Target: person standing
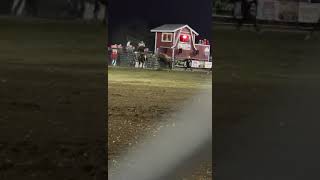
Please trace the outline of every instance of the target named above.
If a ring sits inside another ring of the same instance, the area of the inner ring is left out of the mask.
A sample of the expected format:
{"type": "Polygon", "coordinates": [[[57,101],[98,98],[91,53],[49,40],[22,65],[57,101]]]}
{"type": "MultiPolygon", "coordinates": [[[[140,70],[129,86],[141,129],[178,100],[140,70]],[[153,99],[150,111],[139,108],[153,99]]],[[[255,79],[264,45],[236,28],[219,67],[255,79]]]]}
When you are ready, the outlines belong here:
{"type": "Polygon", "coordinates": [[[255,30],[258,32],[260,31],[259,27],[258,26],[257,14],[258,8],[258,0],[251,0],[249,3],[249,12],[250,18],[253,22],[255,30]]]}
{"type": "Polygon", "coordinates": [[[235,3],[235,16],[237,20],[237,27],[240,31],[240,29],[245,21],[247,21],[247,20],[249,16],[249,4],[248,0],[237,0],[235,3]]]}
{"type": "Polygon", "coordinates": [[[238,30],[242,24],[242,18],[243,20],[242,13],[242,0],[235,0],[234,3],[234,7],[233,14],[235,21],[236,19],[237,25],[238,30]]]}
{"type": "Polygon", "coordinates": [[[138,52],[140,53],[144,53],[145,47],[145,43],[142,41],[141,40],[138,44],[138,52]]]}
{"type": "Polygon", "coordinates": [[[98,14],[101,8],[101,4],[100,0],[95,0],[94,3],[94,13],[93,11],[94,15],[94,19],[97,20],[98,20],[98,14]]]}
{"type": "Polygon", "coordinates": [[[189,68],[192,72],[192,66],[191,68],[192,60],[190,56],[188,56],[188,57],[185,61],[186,65],[185,66],[185,71],[189,68]]]}
{"type": "Polygon", "coordinates": [[[118,57],[118,54],[117,49],[112,49],[111,60],[112,58],[112,66],[116,66],[118,57]]]}
{"type": "Polygon", "coordinates": [[[242,27],[243,23],[248,21],[253,23],[254,26],[257,32],[259,29],[257,25],[257,18],[256,20],[257,12],[257,6],[258,8],[257,0],[236,0],[235,3],[234,16],[237,21],[237,28],[239,29],[242,27]]]}

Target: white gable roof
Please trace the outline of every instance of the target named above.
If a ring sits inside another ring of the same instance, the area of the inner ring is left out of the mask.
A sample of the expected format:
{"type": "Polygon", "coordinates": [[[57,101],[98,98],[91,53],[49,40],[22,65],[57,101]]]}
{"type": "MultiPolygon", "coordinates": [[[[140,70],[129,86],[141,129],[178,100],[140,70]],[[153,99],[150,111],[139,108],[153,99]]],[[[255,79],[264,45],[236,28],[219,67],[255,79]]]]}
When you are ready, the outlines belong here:
{"type": "Polygon", "coordinates": [[[165,24],[163,25],[153,29],[151,29],[151,32],[175,32],[186,27],[188,28],[194,33],[198,36],[199,34],[188,25],[184,24],[165,24]]]}

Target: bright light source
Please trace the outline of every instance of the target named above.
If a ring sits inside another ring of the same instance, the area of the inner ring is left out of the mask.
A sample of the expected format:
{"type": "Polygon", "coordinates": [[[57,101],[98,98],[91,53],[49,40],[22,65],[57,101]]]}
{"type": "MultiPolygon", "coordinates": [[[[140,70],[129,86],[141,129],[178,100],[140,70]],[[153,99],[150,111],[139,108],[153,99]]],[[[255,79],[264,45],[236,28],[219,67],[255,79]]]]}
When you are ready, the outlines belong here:
{"type": "Polygon", "coordinates": [[[180,41],[183,42],[188,42],[189,40],[189,36],[184,34],[185,35],[181,35],[180,37],[180,41]]]}

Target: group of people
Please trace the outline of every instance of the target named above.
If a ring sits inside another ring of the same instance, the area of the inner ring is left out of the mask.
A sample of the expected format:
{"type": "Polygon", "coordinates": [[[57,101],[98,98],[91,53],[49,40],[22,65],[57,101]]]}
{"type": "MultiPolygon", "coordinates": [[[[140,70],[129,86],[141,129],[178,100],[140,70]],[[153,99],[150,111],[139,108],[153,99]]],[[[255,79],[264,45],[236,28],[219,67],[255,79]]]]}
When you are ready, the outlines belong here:
{"type": "MultiPolygon", "coordinates": [[[[117,64],[118,59],[119,55],[119,50],[122,50],[123,48],[121,44],[118,45],[116,44],[110,47],[109,50],[111,50],[111,62],[112,66],[116,66],[117,64]]],[[[145,44],[144,41],[140,41],[138,44],[137,51],[140,53],[142,53],[149,49],[147,49],[145,44]]],[[[131,44],[131,41],[128,41],[125,48],[127,52],[134,52],[136,48],[131,44]]]]}
{"type": "MultiPolygon", "coordinates": [[[[132,51],[132,53],[136,49],[137,53],[136,52],[137,58],[136,56],[135,61],[139,63],[139,67],[141,63],[143,67],[146,60],[146,56],[145,52],[149,49],[145,47],[145,43],[142,41],[139,42],[137,48],[137,49],[133,46],[130,41],[128,41],[125,48],[128,51],[132,51]]],[[[111,62],[112,66],[117,66],[118,59],[119,55],[119,50],[121,50],[123,49],[121,44],[119,45],[113,45],[108,49],[111,50],[111,62]]],[[[189,57],[183,60],[184,64],[185,71],[187,71],[189,69],[191,71],[193,71],[192,66],[192,60],[191,56],[187,56],[189,57]]]]}

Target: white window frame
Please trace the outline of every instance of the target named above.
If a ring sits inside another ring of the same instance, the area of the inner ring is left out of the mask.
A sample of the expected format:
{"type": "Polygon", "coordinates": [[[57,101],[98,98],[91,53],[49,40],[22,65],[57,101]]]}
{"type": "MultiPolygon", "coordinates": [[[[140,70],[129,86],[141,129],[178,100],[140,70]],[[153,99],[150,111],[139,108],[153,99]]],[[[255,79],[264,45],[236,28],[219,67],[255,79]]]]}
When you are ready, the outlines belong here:
{"type": "Polygon", "coordinates": [[[161,38],[161,42],[173,42],[173,33],[162,33],[161,38]],[[167,35],[167,39],[165,41],[164,39],[164,35],[167,35]],[[169,39],[168,41],[168,35],[172,36],[171,37],[170,41],[169,39]]]}

